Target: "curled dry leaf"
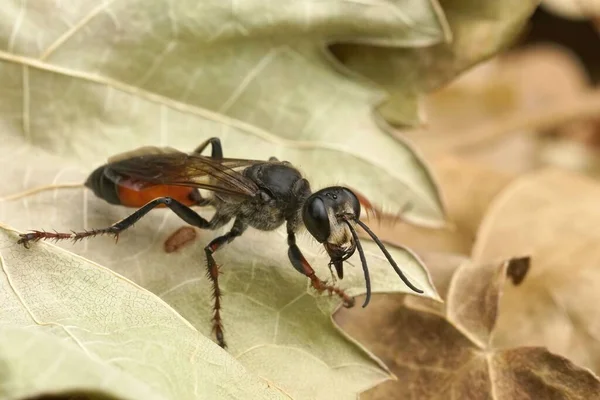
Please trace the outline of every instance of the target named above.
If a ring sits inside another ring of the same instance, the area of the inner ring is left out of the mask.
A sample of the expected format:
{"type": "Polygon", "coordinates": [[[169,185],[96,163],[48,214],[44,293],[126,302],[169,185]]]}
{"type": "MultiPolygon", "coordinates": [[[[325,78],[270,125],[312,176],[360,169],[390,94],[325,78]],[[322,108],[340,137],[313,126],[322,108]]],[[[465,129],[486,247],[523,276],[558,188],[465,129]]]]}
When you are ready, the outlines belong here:
{"type": "Polygon", "coordinates": [[[275,399],[288,397],[264,380],[252,374],[239,362],[197,331],[175,311],[156,296],[109,270],[51,245],[39,244],[28,250],[16,244],[17,234],[2,227],[0,231],[0,349],[0,398],[18,399],[47,394],[94,392],[112,398],[138,400],[194,399],[199,398],[238,399],[242,398],[275,399]]]}
{"type": "Polygon", "coordinates": [[[600,246],[600,187],[597,182],[574,174],[553,170],[544,170],[523,177],[511,184],[493,203],[482,225],[478,239],[473,251],[473,258],[480,262],[510,255],[530,255],[532,259],[531,274],[519,290],[508,288],[502,300],[502,309],[494,341],[497,346],[541,345],[599,373],[600,366],[600,314],[598,310],[600,279],[600,246]]]}
{"type": "MultiPolygon", "coordinates": [[[[595,398],[600,390],[600,382],[593,374],[562,357],[551,353],[540,347],[495,348],[489,343],[494,331],[498,310],[498,303],[507,276],[517,285],[523,281],[529,266],[527,257],[480,267],[466,262],[456,268],[452,275],[445,267],[437,281],[447,284],[446,306],[442,313],[432,312],[418,306],[419,301],[404,303],[409,296],[376,296],[377,312],[356,312],[352,310],[341,310],[336,318],[352,336],[363,342],[387,363],[398,378],[397,382],[388,382],[365,393],[361,398],[372,399],[406,398],[417,399],[509,399],[554,398],[585,399],[595,398]]],[[[433,276],[438,270],[432,268],[433,276]]]]}
{"type": "Polygon", "coordinates": [[[395,125],[417,124],[418,94],[436,89],[461,72],[475,64],[490,57],[513,41],[516,35],[521,32],[526,22],[539,3],[539,0],[510,0],[506,1],[487,0],[483,1],[457,0],[440,2],[440,19],[446,35],[444,41],[430,46],[399,49],[393,48],[366,46],[355,44],[342,44],[334,46],[333,51],[346,65],[390,89],[393,96],[380,107],[383,117],[395,125]]]}

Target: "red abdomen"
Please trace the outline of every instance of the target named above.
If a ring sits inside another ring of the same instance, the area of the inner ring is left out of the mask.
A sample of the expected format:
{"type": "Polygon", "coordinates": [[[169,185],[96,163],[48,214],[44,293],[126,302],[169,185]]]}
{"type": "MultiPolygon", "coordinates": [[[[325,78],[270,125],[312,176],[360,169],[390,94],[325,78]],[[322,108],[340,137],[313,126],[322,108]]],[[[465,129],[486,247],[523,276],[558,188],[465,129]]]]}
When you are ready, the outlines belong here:
{"type": "MultiPolygon", "coordinates": [[[[138,208],[155,199],[161,197],[170,197],[189,207],[195,204],[192,193],[197,189],[190,187],[178,186],[160,185],[154,186],[138,191],[123,186],[117,185],[117,194],[121,205],[125,206],[138,208]]],[[[157,207],[165,207],[162,204],[157,207]]]]}
{"type": "MultiPolygon", "coordinates": [[[[92,172],[86,181],[85,185],[92,190],[96,196],[112,204],[138,208],[155,199],[161,197],[170,197],[188,206],[198,205],[198,200],[201,198],[198,189],[191,187],[168,185],[161,185],[151,186],[142,190],[134,190],[124,185],[120,185],[107,177],[105,172],[106,165],[97,168],[92,172]]],[[[163,204],[158,207],[164,207],[163,204]]]]}

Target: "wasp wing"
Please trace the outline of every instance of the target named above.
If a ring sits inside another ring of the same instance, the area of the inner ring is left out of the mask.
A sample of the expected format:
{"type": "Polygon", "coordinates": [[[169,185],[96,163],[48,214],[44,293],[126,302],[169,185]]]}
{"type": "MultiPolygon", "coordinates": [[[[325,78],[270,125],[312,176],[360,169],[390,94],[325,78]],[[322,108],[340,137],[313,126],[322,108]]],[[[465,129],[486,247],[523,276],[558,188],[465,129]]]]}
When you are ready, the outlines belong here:
{"type": "Polygon", "coordinates": [[[233,159],[217,159],[195,154],[188,154],[170,149],[165,149],[161,151],[154,151],[139,155],[132,153],[133,157],[115,159],[115,162],[108,164],[105,169],[105,175],[114,182],[135,190],[139,190],[156,185],[167,185],[190,186],[225,194],[252,197],[259,191],[256,183],[239,172],[242,168],[267,162],[255,160],[233,159]]]}
{"type": "Polygon", "coordinates": [[[141,156],[155,155],[162,154],[186,154],[176,149],[171,147],[169,147],[144,146],[128,151],[114,155],[108,158],[108,163],[110,164],[129,159],[141,156]]]}

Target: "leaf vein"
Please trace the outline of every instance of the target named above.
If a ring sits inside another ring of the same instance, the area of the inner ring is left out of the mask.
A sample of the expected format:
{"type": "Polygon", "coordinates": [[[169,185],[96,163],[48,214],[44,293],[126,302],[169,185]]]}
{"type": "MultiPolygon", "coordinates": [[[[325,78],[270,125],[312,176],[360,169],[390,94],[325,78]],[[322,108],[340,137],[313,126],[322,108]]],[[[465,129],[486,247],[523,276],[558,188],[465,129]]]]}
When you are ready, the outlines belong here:
{"type": "Polygon", "coordinates": [[[14,45],[16,40],[17,34],[24,19],[26,11],[27,4],[27,0],[22,0],[21,6],[19,10],[19,13],[12,30],[7,48],[10,53],[14,50],[14,45]]]}
{"type": "MultiPolygon", "coordinates": [[[[238,129],[243,132],[250,134],[278,146],[300,150],[309,150],[320,149],[340,152],[378,168],[397,180],[399,184],[410,190],[424,204],[428,204],[436,209],[435,200],[416,188],[410,186],[400,172],[387,167],[375,159],[369,158],[360,153],[360,149],[352,149],[344,145],[322,142],[286,140],[270,133],[263,129],[253,125],[207,109],[185,103],[109,78],[99,75],[75,70],[34,59],[0,51],[0,60],[18,64],[23,64],[36,69],[108,86],[119,91],[137,96],[147,101],[164,105],[174,110],[199,116],[224,125],[238,129]]],[[[291,48],[285,50],[295,53],[291,48]]]]}
{"type": "Polygon", "coordinates": [[[115,0],[105,0],[105,1],[92,10],[57,39],[40,55],[39,60],[43,61],[47,59],[51,55],[63,44],[76,34],[81,29],[101,12],[110,6],[115,0]]]}

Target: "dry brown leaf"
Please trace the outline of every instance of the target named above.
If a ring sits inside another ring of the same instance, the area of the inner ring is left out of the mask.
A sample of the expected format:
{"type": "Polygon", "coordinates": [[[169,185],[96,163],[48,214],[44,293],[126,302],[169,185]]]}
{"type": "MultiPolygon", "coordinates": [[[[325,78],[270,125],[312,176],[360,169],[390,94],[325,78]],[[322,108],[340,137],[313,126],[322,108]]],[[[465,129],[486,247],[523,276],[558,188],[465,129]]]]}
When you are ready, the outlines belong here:
{"type": "MultiPolygon", "coordinates": [[[[496,348],[490,345],[498,311],[498,303],[506,277],[519,285],[528,270],[528,259],[514,259],[483,267],[464,262],[450,277],[444,316],[409,307],[404,302],[403,296],[378,296],[374,301],[378,303],[377,313],[360,310],[341,310],[337,316],[338,322],[354,337],[366,344],[390,366],[398,380],[385,383],[365,393],[361,398],[368,399],[558,399],[593,399],[600,391],[600,382],[591,372],[575,365],[567,359],[551,353],[540,347],[496,348]]],[[[437,268],[430,268],[434,277],[438,272],[437,268]]]]}
{"type": "MultiPolygon", "coordinates": [[[[398,245],[402,245],[413,250],[420,251],[425,251],[450,252],[462,254],[468,254],[472,245],[472,241],[461,232],[457,231],[454,227],[448,226],[437,229],[425,228],[405,223],[402,220],[392,219],[385,217],[379,222],[371,223],[370,227],[378,236],[381,240],[398,245]]],[[[367,237],[366,233],[360,235],[367,237]]]]}
{"type": "Polygon", "coordinates": [[[590,85],[584,65],[566,48],[551,44],[542,44],[503,54],[469,71],[443,89],[429,96],[425,103],[425,109],[429,116],[428,127],[439,134],[448,136],[464,134],[466,130],[479,126],[502,122],[506,117],[518,112],[528,112],[546,108],[552,104],[563,104],[574,99],[590,85]]]}
{"type": "Polygon", "coordinates": [[[501,55],[469,71],[443,89],[429,96],[424,104],[424,108],[429,117],[427,129],[402,132],[427,153],[435,154],[460,151],[462,155],[508,172],[526,172],[550,161],[540,157],[540,145],[535,136],[522,134],[550,131],[569,136],[584,137],[588,142],[595,125],[587,122],[600,112],[599,98],[589,91],[590,81],[585,68],[575,55],[567,49],[555,45],[546,44],[529,47],[501,55]]]}
{"type": "Polygon", "coordinates": [[[552,170],[545,170],[524,177],[514,182],[495,201],[481,227],[479,237],[473,252],[474,261],[481,262],[506,256],[531,255],[532,261],[531,274],[520,289],[508,288],[502,301],[502,310],[494,340],[496,346],[539,345],[546,346],[552,351],[568,357],[579,364],[600,372],[600,289],[600,187],[596,182],[574,174],[552,170]]]}
{"type": "Polygon", "coordinates": [[[450,220],[466,235],[473,240],[489,205],[492,200],[512,179],[512,175],[499,172],[479,163],[462,160],[456,157],[448,156],[435,160],[432,164],[439,182],[450,220]]]}
{"type": "Polygon", "coordinates": [[[347,66],[365,76],[385,86],[392,95],[379,108],[382,117],[394,125],[401,126],[417,124],[422,121],[416,118],[419,105],[415,95],[433,90],[447,83],[461,72],[492,56],[508,46],[522,31],[529,18],[539,4],[539,0],[478,0],[447,0],[434,3],[440,12],[440,25],[444,27],[444,41],[432,45],[419,48],[390,49],[383,46],[364,46],[359,43],[342,43],[332,46],[332,52],[347,66]]]}
{"type": "Polygon", "coordinates": [[[463,254],[470,254],[472,245],[475,240],[476,233],[490,203],[495,196],[513,179],[512,175],[498,172],[481,164],[462,160],[453,156],[445,156],[430,160],[430,167],[437,178],[445,205],[449,223],[446,227],[438,229],[429,229],[387,219],[383,219],[380,224],[373,224],[373,228],[382,239],[398,245],[402,245],[421,252],[447,252],[463,254]]]}
{"type": "MultiPolygon", "coordinates": [[[[462,265],[469,263],[470,259],[460,254],[446,253],[424,253],[419,256],[431,273],[433,283],[438,293],[442,299],[447,299],[448,292],[452,277],[458,268],[462,265]]],[[[444,316],[446,307],[444,303],[432,301],[423,301],[413,296],[406,296],[403,300],[403,304],[408,307],[419,310],[444,316]]]]}
{"type": "Polygon", "coordinates": [[[492,118],[498,118],[516,111],[523,106],[527,108],[543,107],[548,101],[564,100],[561,96],[572,96],[590,85],[584,65],[568,50],[553,44],[540,44],[504,53],[471,69],[441,89],[428,95],[423,102],[424,110],[428,116],[427,127],[439,133],[450,131],[458,133],[476,123],[485,122],[492,118]],[[552,78],[553,85],[546,84],[552,78]]]}

